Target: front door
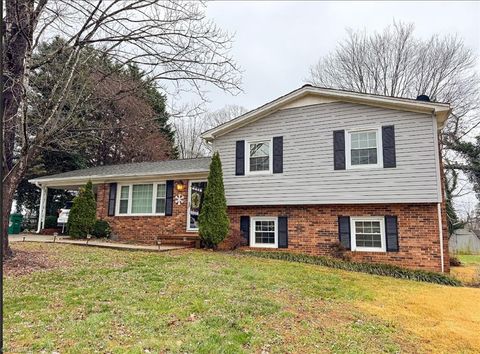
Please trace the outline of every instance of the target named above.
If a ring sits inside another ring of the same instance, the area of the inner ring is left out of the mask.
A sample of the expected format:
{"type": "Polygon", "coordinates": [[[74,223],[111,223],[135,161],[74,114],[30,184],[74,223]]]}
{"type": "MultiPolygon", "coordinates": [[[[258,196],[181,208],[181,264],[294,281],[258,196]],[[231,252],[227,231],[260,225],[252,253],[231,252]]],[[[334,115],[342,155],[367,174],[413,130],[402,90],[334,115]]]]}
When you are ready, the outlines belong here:
{"type": "Polygon", "coordinates": [[[198,219],[203,201],[204,193],[207,183],[207,182],[203,180],[201,181],[189,181],[189,190],[188,205],[187,226],[187,230],[192,231],[198,231],[198,219]]]}

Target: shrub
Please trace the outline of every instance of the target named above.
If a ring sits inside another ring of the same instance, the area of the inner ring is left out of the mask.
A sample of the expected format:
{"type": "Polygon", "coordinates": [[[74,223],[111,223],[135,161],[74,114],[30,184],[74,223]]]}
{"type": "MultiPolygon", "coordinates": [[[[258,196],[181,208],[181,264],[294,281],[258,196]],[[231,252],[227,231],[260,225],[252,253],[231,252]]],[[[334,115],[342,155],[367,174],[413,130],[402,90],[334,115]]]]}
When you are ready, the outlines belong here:
{"type": "Polygon", "coordinates": [[[224,240],[228,233],[229,228],[229,224],[223,180],[223,176],[221,162],[218,152],[215,152],[212,158],[207,186],[204,194],[204,198],[199,217],[199,234],[206,247],[212,248],[216,248],[218,244],[224,240]]]}
{"type": "Polygon", "coordinates": [[[450,256],[450,266],[461,266],[462,264],[459,258],[455,256],[450,256]]]}
{"type": "Polygon", "coordinates": [[[52,228],[56,228],[58,227],[57,220],[58,219],[57,216],[53,215],[49,215],[45,217],[44,227],[45,229],[52,228]]]}
{"type": "Polygon", "coordinates": [[[72,207],[70,211],[67,226],[68,234],[73,238],[85,238],[92,230],[92,228],[96,220],[96,204],[91,181],[89,181],[85,186],[80,189],[78,196],[74,198],[72,207]]]}
{"type": "Polygon", "coordinates": [[[330,253],[332,257],[344,260],[350,260],[350,257],[348,256],[347,249],[340,243],[342,242],[337,241],[330,246],[330,253]]]}
{"type": "Polygon", "coordinates": [[[283,252],[240,251],[242,253],[257,257],[274,259],[312,264],[350,271],[360,272],[377,275],[388,276],[396,278],[435,283],[444,285],[457,286],[462,286],[462,283],[458,280],[440,273],[417,270],[411,270],[392,265],[384,264],[378,264],[354,262],[346,261],[327,257],[317,256],[313,256],[283,252]]]}
{"type": "Polygon", "coordinates": [[[101,238],[102,237],[109,237],[111,232],[111,230],[110,226],[108,222],[104,220],[97,220],[93,226],[91,233],[93,236],[101,238]]]}

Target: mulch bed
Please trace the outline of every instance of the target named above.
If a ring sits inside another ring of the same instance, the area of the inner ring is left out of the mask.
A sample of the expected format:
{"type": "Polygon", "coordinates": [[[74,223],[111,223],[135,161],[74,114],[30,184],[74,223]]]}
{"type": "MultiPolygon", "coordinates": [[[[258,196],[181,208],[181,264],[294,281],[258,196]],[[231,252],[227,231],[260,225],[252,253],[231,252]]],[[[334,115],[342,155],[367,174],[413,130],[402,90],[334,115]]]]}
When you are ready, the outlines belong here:
{"type": "Polygon", "coordinates": [[[4,263],[4,274],[7,276],[20,276],[29,274],[35,271],[51,269],[60,267],[62,262],[58,260],[54,260],[49,257],[47,253],[38,251],[28,251],[15,249],[13,257],[6,259],[4,263]]]}

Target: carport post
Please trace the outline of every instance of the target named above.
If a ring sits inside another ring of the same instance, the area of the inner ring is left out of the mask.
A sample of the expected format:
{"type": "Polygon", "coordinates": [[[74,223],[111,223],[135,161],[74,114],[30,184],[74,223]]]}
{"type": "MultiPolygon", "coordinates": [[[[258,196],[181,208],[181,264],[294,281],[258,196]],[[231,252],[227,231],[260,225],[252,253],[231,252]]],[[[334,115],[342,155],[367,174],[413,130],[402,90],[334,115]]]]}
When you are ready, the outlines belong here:
{"type": "Polygon", "coordinates": [[[48,189],[47,187],[37,184],[37,185],[41,190],[40,203],[38,217],[38,222],[37,233],[40,233],[41,229],[44,227],[46,210],[46,205],[48,189]]]}

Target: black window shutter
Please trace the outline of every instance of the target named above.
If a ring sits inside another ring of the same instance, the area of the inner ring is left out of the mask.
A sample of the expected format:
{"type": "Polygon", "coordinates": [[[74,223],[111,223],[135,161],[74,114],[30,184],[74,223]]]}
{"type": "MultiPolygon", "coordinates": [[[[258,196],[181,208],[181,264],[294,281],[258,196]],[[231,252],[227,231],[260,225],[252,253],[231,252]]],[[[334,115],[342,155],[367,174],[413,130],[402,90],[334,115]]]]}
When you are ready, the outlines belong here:
{"type": "Polygon", "coordinates": [[[398,237],[398,227],[397,216],[385,216],[385,222],[386,244],[386,248],[387,252],[398,252],[399,250],[398,237]]]}
{"type": "Polygon", "coordinates": [[[283,173],[283,137],[281,136],[279,137],[274,137],[273,140],[273,173],[283,173]]]}
{"type": "Polygon", "coordinates": [[[288,248],[288,218],[285,216],[281,216],[279,217],[278,218],[278,247],[281,248],[288,248]]]}
{"type": "Polygon", "coordinates": [[[350,217],[348,216],[339,216],[338,218],[339,236],[339,240],[342,245],[347,249],[350,250],[351,248],[351,242],[350,221],[350,217]]]}
{"type": "Polygon", "coordinates": [[[383,158],[383,162],[384,168],[392,168],[396,167],[396,162],[395,139],[395,134],[394,125],[388,126],[382,126],[382,136],[383,158]]]}
{"type": "Polygon", "coordinates": [[[236,166],[235,170],[235,174],[238,175],[244,175],[245,173],[245,142],[246,141],[242,140],[240,141],[236,141],[236,161],[235,166],[236,166]]]}
{"type": "Polygon", "coordinates": [[[240,219],[240,230],[243,237],[246,245],[249,245],[250,243],[250,217],[248,216],[241,216],[240,219]]]}
{"type": "Polygon", "coordinates": [[[167,180],[166,183],[166,194],[165,215],[168,216],[172,216],[173,212],[173,193],[174,181],[172,180],[167,180]]]}
{"type": "Polygon", "coordinates": [[[345,159],[345,131],[343,130],[338,130],[333,132],[333,137],[334,143],[333,141],[334,149],[334,169],[337,170],[343,170],[346,168],[345,159]]]}
{"type": "Polygon", "coordinates": [[[116,195],[117,193],[117,183],[110,183],[109,186],[109,191],[108,210],[108,216],[114,216],[115,214],[116,195]]]}

